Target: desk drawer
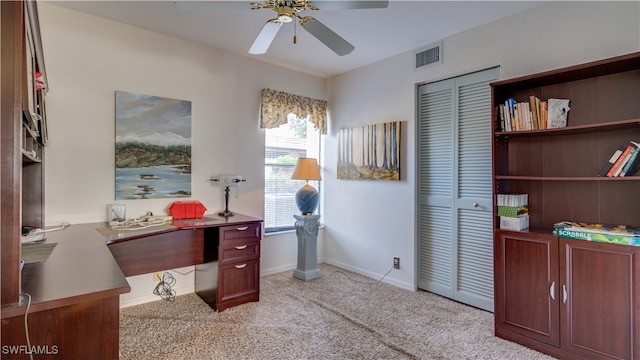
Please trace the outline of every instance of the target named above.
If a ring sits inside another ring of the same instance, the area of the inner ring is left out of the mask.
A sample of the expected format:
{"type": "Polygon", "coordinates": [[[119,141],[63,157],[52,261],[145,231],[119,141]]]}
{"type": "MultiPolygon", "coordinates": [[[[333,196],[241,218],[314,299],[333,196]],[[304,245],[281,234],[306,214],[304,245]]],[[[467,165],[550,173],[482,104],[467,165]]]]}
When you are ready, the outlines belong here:
{"type": "Polygon", "coordinates": [[[221,264],[236,263],[250,260],[259,259],[260,255],[260,241],[243,241],[234,246],[221,247],[219,251],[219,260],[221,264]]]}
{"type": "Polygon", "coordinates": [[[231,226],[220,227],[220,249],[233,248],[236,246],[247,244],[248,242],[261,240],[261,222],[256,222],[254,223],[248,223],[231,226]]]}
{"type": "Polygon", "coordinates": [[[259,270],[260,272],[259,260],[253,260],[245,262],[220,266],[218,281],[218,293],[217,310],[222,311],[227,308],[252,301],[259,301],[259,270]]]}

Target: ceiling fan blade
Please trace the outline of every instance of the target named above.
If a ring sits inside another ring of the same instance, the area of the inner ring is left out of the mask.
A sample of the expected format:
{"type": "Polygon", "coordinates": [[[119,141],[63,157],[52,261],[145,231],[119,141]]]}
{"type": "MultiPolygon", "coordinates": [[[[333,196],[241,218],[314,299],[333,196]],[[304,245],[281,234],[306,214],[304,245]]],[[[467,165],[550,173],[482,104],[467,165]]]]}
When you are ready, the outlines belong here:
{"type": "Polygon", "coordinates": [[[360,0],[343,1],[329,0],[320,0],[314,1],[312,0],[313,5],[322,11],[327,10],[337,10],[360,9],[388,8],[388,1],[384,0],[358,1],[360,0]]]}
{"type": "Polygon", "coordinates": [[[352,52],[355,47],[316,19],[310,16],[307,16],[300,20],[300,25],[306,29],[311,34],[340,56],[346,55],[352,52]]]}
{"type": "Polygon", "coordinates": [[[276,21],[270,20],[264,25],[251,47],[248,52],[251,54],[265,54],[281,27],[282,23],[276,21]]]}

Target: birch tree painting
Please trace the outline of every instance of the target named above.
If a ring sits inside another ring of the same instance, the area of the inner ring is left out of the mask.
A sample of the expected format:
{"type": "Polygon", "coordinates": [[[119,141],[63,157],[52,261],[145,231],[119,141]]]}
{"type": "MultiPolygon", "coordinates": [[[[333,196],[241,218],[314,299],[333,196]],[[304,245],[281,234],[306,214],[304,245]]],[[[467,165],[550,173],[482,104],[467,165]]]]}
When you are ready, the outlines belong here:
{"type": "Polygon", "coordinates": [[[338,134],[338,150],[337,179],[386,180],[400,181],[400,138],[401,122],[397,121],[354,128],[341,129],[338,134]]]}

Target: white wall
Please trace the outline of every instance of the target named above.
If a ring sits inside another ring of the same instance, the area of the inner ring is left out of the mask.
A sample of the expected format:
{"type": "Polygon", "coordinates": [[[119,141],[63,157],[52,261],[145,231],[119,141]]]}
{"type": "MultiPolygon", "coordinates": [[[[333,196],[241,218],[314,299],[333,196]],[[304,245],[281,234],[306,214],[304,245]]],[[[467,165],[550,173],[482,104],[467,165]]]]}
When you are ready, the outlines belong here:
{"type": "Polygon", "coordinates": [[[416,160],[415,115],[416,109],[415,94],[416,84],[439,80],[498,65],[502,79],[581,63],[633,52],[640,51],[640,2],[553,2],[443,40],[443,63],[413,70],[413,52],[408,52],[330,79],[329,84],[330,128],[325,144],[325,160],[327,164],[323,185],[325,200],[325,262],[335,264],[374,277],[381,277],[392,267],[392,257],[401,257],[401,269],[392,271],[385,281],[413,290],[416,286],[416,215],[415,166],[416,160]],[[393,182],[336,180],[335,172],[337,145],[336,136],[339,129],[396,120],[404,120],[402,134],[402,182],[393,182]]]}
{"type": "MultiPolygon", "coordinates": [[[[271,88],[319,99],[327,99],[327,88],[325,79],[262,63],[175,38],[59,7],[54,4],[39,2],[39,11],[47,72],[50,88],[46,99],[50,145],[46,148],[45,183],[45,219],[48,226],[62,222],[83,223],[107,221],[107,205],[114,202],[115,104],[115,91],[119,90],[192,101],[192,199],[201,201],[211,213],[224,209],[224,191],[208,181],[211,176],[229,173],[243,175],[248,181],[238,189],[237,199],[233,190],[230,202],[230,210],[261,218],[264,211],[264,130],[259,129],[258,116],[261,88],[271,88]]],[[[262,244],[261,273],[266,274],[295,268],[298,243],[294,232],[280,235],[266,236],[262,244]]],[[[155,214],[166,214],[168,206],[176,199],[126,201],[128,217],[137,217],[151,210],[155,214]]],[[[134,303],[144,301],[153,290],[152,275],[129,278],[133,293],[123,296],[123,302],[134,303]]],[[[178,290],[189,292],[183,285],[193,283],[191,274],[178,282],[178,290]]],[[[322,233],[318,239],[322,245],[322,233]]]]}
{"type": "MultiPolygon", "coordinates": [[[[442,79],[500,64],[502,79],[636,51],[640,49],[640,10],[638,2],[563,2],[548,4],[443,40],[443,64],[413,71],[413,52],[403,53],[375,64],[326,80],[265,64],[159,34],[43,3],[39,7],[50,90],[46,101],[51,145],[47,147],[45,176],[46,196],[46,224],[51,225],[64,221],[79,223],[106,220],[106,205],[114,201],[114,91],[121,90],[192,101],[193,196],[214,212],[223,208],[223,192],[206,180],[219,173],[240,173],[248,179],[230,205],[232,210],[259,217],[263,214],[263,164],[261,156],[243,156],[243,153],[263,154],[264,134],[257,124],[260,89],[268,87],[330,101],[329,135],[325,137],[324,207],[323,220],[326,227],[319,237],[319,259],[377,278],[389,271],[394,256],[401,257],[401,269],[392,271],[385,281],[410,289],[415,288],[415,84],[442,79]],[[403,119],[402,182],[347,181],[335,179],[336,137],[338,129],[403,119]]],[[[265,237],[262,244],[261,273],[266,274],[295,268],[297,246],[295,232],[285,234],[265,237]]],[[[134,216],[146,212],[163,213],[174,199],[126,201],[128,216],[134,216]]],[[[133,291],[125,301],[132,303],[147,300],[153,286],[150,275],[129,278],[133,291]]],[[[174,274],[180,283],[188,283],[192,278],[174,274]]]]}

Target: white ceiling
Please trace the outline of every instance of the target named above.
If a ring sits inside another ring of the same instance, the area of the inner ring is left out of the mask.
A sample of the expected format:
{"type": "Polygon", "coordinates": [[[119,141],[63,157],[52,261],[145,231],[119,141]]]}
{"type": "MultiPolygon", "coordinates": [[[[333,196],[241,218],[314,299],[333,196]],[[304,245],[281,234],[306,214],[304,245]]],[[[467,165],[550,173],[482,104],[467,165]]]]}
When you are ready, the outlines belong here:
{"type": "Polygon", "coordinates": [[[361,67],[407,51],[418,49],[452,35],[543,4],[543,1],[389,1],[389,7],[382,9],[366,9],[337,11],[325,10],[314,11],[306,10],[304,14],[311,15],[355,46],[355,50],[350,55],[338,56],[299,26],[296,27],[297,43],[292,43],[294,23],[284,24],[265,55],[249,55],[247,51],[266,21],[274,17],[275,13],[269,9],[252,10],[248,0],[233,4],[211,1],[217,4],[194,10],[176,8],[173,1],[51,1],[52,4],[94,15],[195,42],[265,62],[323,77],[329,77],[361,67]]]}

